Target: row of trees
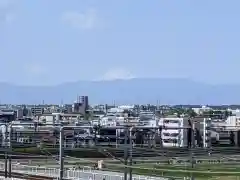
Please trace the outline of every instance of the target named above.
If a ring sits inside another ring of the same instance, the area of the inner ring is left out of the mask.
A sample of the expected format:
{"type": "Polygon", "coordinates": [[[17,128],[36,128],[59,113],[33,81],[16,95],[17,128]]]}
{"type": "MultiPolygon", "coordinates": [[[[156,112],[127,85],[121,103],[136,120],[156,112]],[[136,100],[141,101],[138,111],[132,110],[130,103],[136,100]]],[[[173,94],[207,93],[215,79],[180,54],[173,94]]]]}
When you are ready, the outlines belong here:
{"type": "Polygon", "coordinates": [[[171,115],[176,114],[179,118],[182,115],[189,116],[187,117],[193,118],[199,116],[214,118],[218,118],[221,119],[226,118],[232,115],[232,112],[227,110],[224,111],[220,110],[212,110],[204,111],[200,114],[202,115],[198,115],[194,110],[190,108],[186,109],[180,108],[175,108],[171,109],[166,113],[163,115],[171,115]]]}

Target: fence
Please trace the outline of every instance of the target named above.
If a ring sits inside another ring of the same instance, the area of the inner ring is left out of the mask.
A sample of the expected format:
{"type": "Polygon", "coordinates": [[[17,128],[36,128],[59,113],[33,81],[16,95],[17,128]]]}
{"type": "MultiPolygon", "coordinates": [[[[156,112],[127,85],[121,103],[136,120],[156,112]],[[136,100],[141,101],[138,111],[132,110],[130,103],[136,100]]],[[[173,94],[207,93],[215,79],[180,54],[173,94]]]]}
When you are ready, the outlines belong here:
{"type": "MultiPolygon", "coordinates": [[[[68,179],[77,180],[104,180],[102,179],[109,180],[124,180],[124,176],[118,173],[105,171],[100,171],[84,168],[85,169],[77,170],[69,170],[69,169],[64,171],[64,178],[68,179]]],[[[59,175],[59,169],[55,168],[50,168],[34,166],[30,166],[17,164],[12,164],[12,172],[17,172],[32,175],[38,175],[52,177],[58,177],[59,175]]],[[[167,178],[157,177],[143,176],[137,175],[133,175],[133,180],[167,180],[167,178]]],[[[1,162],[0,165],[0,169],[4,171],[4,167],[5,167],[3,162],[1,162]]]]}
{"type": "Polygon", "coordinates": [[[22,180],[24,179],[14,178],[6,178],[2,176],[0,176],[0,180],[22,180]]]}

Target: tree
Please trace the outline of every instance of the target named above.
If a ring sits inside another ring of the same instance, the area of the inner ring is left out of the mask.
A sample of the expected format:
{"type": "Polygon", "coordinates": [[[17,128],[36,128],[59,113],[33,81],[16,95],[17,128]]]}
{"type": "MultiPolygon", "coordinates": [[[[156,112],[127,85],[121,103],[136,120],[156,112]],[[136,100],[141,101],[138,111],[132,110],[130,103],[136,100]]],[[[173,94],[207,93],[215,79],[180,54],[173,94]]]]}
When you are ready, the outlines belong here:
{"type": "Polygon", "coordinates": [[[86,112],[84,115],[84,120],[91,120],[92,116],[93,115],[89,112],[86,112]]]}
{"type": "Polygon", "coordinates": [[[186,112],[186,114],[191,118],[193,118],[197,116],[197,114],[194,110],[190,108],[191,109],[187,109],[186,112]]]}
{"type": "Polygon", "coordinates": [[[225,110],[224,113],[224,117],[226,118],[232,115],[232,112],[231,111],[225,110]]]}

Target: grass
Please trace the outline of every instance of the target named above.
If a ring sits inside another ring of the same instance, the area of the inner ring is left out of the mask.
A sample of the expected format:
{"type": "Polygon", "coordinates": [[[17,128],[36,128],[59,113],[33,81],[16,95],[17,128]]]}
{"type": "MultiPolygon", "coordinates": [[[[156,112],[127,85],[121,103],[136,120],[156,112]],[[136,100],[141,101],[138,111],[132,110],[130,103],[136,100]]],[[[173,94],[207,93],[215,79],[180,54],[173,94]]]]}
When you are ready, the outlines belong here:
{"type": "MultiPolygon", "coordinates": [[[[132,170],[134,174],[153,176],[181,177],[187,177],[194,176],[196,180],[240,180],[240,164],[208,164],[210,163],[195,164],[193,169],[190,164],[180,164],[176,165],[168,164],[159,164],[148,162],[146,163],[137,163],[132,166],[132,170]]],[[[96,152],[96,149],[91,150],[87,149],[87,150],[83,148],[76,151],[66,151],[65,154],[71,156],[79,158],[87,158],[89,157],[96,158],[100,157],[101,158],[105,156],[99,152],[96,152]]],[[[26,153],[35,154],[42,154],[46,155],[38,148],[14,148],[14,152],[26,153]]],[[[122,164],[117,162],[111,163],[111,162],[106,164],[106,169],[110,170],[123,172],[125,170],[125,166],[122,164]]],[[[47,148],[47,151],[52,154],[58,154],[58,149],[54,148],[47,148]]],[[[80,159],[79,162],[75,162],[78,164],[92,165],[94,163],[88,162],[82,162],[80,159]]],[[[127,168],[131,168],[129,165],[127,168]]]]}
{"type": "MultiPolygon", "coordinates": [[[[132,169],[133,173],[141,175],[161,176],[172,177],[187,177],[194,176],[196,180],[197,179],[202,180],[212,179],[213,180],[217,179],[222,178],[225,180],[238,179],[240,180],[240,169],[236,166],[232,166],[230,165],[226,166],[207,164],[201,164],[196,165],[193,169],[190,165],[183,166],[177,165],[179,166],[164,164],[159,165],[153,164],[139,164],[141,165],[136,165],[132,166],[132,169]]],[[[124,171],[124,165],[116,164],[112,164],[108,166],[107,165],[108,169],[113,170],[124,171]]]]}

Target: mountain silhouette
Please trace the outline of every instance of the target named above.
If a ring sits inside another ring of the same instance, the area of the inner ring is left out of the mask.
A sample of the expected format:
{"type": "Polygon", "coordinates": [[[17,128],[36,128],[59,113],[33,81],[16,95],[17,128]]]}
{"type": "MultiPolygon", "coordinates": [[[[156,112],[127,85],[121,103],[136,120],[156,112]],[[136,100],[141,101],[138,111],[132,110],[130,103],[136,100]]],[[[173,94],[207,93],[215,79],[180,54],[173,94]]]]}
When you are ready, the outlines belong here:
{"type": "Polygon", "coordinates": [[[71,103],[76,99],[77,95],[85,95],[89,96],[90,104],[103,103],[130,104],[156,104],[157,100],[161,104],[240,104],[240,85],[211,85],[186,79],[166,78],[134,78],[136,79],[123,80],[101,81],[80,81],[62,84],[54,86],[22,86],[5,83],[0,83],[0,99],[1,103],[24,104],[40,104],[44,101],[46,103],[55,103],[59,104],[62,100],[65,103],[71,103]]]}

